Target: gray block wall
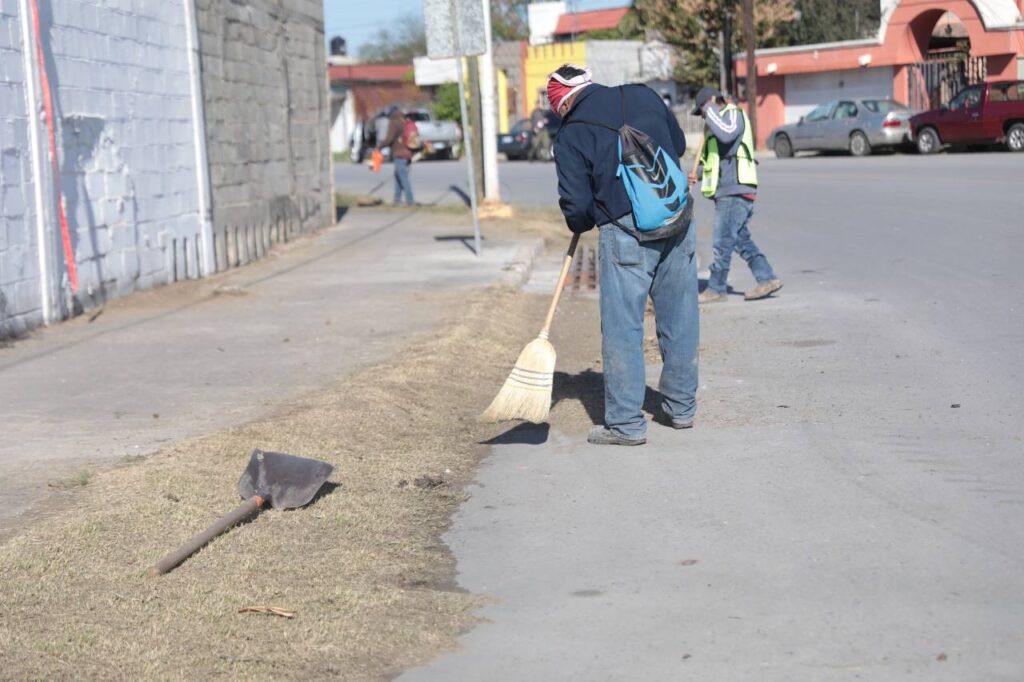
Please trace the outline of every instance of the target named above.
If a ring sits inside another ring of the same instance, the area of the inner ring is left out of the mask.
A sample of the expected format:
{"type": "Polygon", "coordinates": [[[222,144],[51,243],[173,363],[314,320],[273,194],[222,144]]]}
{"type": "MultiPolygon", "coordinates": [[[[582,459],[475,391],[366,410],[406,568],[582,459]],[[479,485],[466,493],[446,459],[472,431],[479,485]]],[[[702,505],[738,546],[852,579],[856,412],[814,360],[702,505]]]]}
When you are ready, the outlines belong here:
{"type": "Polygon", "coordinates": [[[17,6],[13,0],[0,0],[0,338],[18,334],[42,321],[42,305],[38,290],[39,269],[35,223],[34,190],[29,144],[28,117],[25,88],[25,75],[17,6]]]}
{"type": "Polygon", "coordinates": [[[206,133],[213,204],[214,243],[218,268],[232,267],[262,255],[272,243],[298,233],[333,224],[333,198],[331,194],[329,133],[330,109],[327,95],[322,3],[314,0],[251,0],[241,3],[218,0],[196,0],[203,79],[206,133]]]}

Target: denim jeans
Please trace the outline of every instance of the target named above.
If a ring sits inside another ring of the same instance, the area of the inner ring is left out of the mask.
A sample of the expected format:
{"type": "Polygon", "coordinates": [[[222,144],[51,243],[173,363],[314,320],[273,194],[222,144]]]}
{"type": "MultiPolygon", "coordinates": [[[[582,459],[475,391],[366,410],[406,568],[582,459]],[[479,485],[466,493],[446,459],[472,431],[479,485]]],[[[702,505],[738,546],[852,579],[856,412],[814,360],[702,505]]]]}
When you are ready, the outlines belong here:
{"type": "Polygon", "coordinates": [[[404,190],[407,205],[413,205],[414,201],[413,193],[409,175],[410,169],[410,159],[405,159],[397,158],[393,160],[394,168],[395,185],[394,194],[394,203],[399,204],[404,190]]]}
{"type": "Polygon", "coordinates": [[[748,226],[753,213],[754,202],[739,196],[726,196],[715,199],[715,217],[713,237],[713,251],[714,261],[711,265],[708,289],[721,294],[727,293],[727,282],[733,250],[737,252],[747,263],[759,284],[776,278],[771,266],[752,239],[748,226]]]}
{"type": "Polygon", "coordinates": [[[673,419],[689,419],[695,414],[698,379],[697,353],[699,330],[695,252],[695,228],[671,238],[643,243],[611,224],[600,226],[600,298],[606,427],[628,438],[640,438],[646,435],[647,424],[642,412],[646,389],[644,350],[644,316],[649,295],[654,303],[657,337],[663,365],[659,386],[666,414],[673,419]]]}

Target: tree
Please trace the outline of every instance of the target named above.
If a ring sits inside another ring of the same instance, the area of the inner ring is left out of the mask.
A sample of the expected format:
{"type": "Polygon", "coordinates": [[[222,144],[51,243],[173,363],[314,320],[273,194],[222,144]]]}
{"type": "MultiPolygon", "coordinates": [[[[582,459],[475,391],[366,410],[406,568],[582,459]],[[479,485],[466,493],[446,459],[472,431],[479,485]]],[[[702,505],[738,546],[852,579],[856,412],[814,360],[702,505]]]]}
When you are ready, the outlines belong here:
{"type": "Polygon", "coordinates": [[[438,120],[453,120],[457,121],[461,120],[461,111],[459,99],[458,87],[455,82],[441,84],[437,89],[434,102],[432,106],[433,114],[434,118],[438,120]]]}
{"type": "Polygon", "coordinates": [[[788,45],[813,44],[871,37],[877,32],[880,21],[880,6],[878,0],[846,0],[842,3],[831,0],[796,0],[794,20],[781,29],[780,36],[784,43],[788,45]]]}
{"type": "Polygon", "coordinates": [[[490,0],[492,29],[492,38],[497,41],[511,41],[526,40],[529,35],[527,15],[527,7],[529,0],[490,0]]]}
{"type": "MultiPolygon", "coordinates": [[[[636,7],[643,25],[658,32],[662,40],[678,49],[680,56],[676,74],[679,79],[691,83],[717,83],[720,63],[719,42],[728,17],[735,19],[741,17],[740,0],[637,0],[636,7]]],[[[770,47],[778,44],[780,30],[794,19],[794,0],[754,0],[754,28],[758,47],[770,47]]],[[[733,30],[731,44],[734,49],[740,48],[742,32],[733,30]]]]}
{"type": "Polygon", "coordinates": [[[414,57],[426,55],[426,39],[423,18],[414,14],[407,14],[395,19],[393,29],[381,29],[360,48],[359,53],[360,59],[367,62],[401,63],[411,63],[414,57]]]}

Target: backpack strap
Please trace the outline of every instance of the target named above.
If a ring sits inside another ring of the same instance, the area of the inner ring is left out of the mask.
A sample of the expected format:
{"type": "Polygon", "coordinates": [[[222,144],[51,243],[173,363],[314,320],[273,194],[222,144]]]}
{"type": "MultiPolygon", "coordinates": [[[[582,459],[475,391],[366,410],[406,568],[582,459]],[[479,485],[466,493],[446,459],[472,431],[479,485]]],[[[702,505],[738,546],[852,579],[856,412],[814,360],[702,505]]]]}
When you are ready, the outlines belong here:
{"type": "Polygon", "coordinates": [[[572,119],[563,122],[562,127],[577,123],[582,124],[590,125],[606,129],[616,133],[618,133],[619,129],[603,123],[593,121],[578,119],[572,119]]]}

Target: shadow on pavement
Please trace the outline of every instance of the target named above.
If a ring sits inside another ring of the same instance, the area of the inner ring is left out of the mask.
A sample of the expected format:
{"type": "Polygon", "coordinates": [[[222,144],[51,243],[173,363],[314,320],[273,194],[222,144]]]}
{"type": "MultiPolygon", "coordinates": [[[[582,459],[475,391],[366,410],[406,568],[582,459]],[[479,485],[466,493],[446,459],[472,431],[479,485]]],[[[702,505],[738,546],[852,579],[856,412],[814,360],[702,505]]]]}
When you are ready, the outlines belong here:
{"type": "Polygon", "coordinates": [[[452,185],[448,188],[454,193],[464,202],[467,207],[471,207],[471,200],[468,194],[462,189],[456,185],[452,185]]]}
{"type": "MultiPolygon", "coordinates": [[[[475,239],[473,235],[439,235],[434,237],[434,240],[439,242],[454,241],[459,241],[471,252],[475,254],[473,243],[475,239]]],[[[486,239],[481,235],[481,242],[486,239]]]]}
{"type": "Polygon", "coordinates": [[[481,444],[494,445],[522,444],[531,445],[539,445],[547,442],[550,429],[550,424],[521,423],[494,438],[481,442],[481,444]]]}
{"type": "MultiPolygon", "coordinates": [[[[556,371],[554,375],[553,400],[553,407],[563,400],[579,400],[593,424],[604,424],[604,396],[603,373],[590,369],[574,375],[556,371]]],[[[652,415],[656,421],[663,421],[668,418],[664,415],[662,407],[663,396],[660,392],[647,386],[642,411],[652,415]]]]}

